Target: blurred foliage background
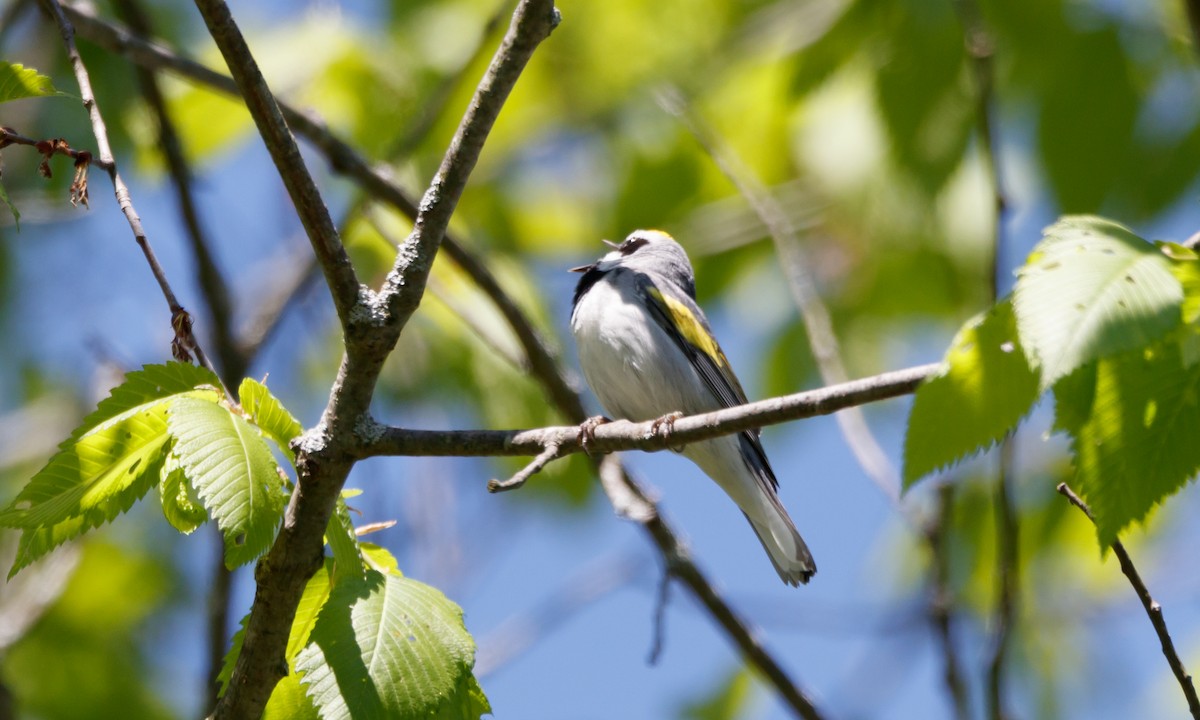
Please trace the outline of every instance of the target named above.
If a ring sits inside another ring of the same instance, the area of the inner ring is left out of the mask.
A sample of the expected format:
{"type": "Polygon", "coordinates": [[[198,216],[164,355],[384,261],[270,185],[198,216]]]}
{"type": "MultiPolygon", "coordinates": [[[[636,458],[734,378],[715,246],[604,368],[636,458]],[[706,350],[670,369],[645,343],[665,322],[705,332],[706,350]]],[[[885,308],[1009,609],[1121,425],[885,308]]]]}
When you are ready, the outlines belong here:
{"type": "MultiPolygon", "coordinates": [[[[1042,227],[1060,213],[1100,212],[1151,237],[1181,240],[1194,233],[1200,170],[1200,71],[1183,3],[1088,0],[612,0],[602,3],[561,0],[564,22],[534,58],[501,116],[452,223],[574,369],[566,328],[573,278],[564,273],[639,226],[667,229],[686,246],[697,269],[698,293],[752,398],[821,384],[767,229],[683,122],[663,108],[663,95],[682,97],[795,226],[853,377],[938,359],[958,324],[990,303],[994,270],[1002,293],[1042,227]],[[980,113],[986,109],[994,137],[995,177],[981,145],[980,113]],[[981,95],[979,53],[994,71],[994,84],[981,95]]],[[[776,717],[784,714],[688,600],[676,596],[668,612],[666,653],[657,668],[644,665],[659,570],[652,552],[608,508],[582,458],[557,463],[512,497],[486,497],[483,482],[521,467],[520,461],[378,460],[359,466],[350,483],[366,490],[362,521],[400,520],[378,540],[396,552],[406,573],[435,584],[463,606],[480,647],[480,679],[500,717],[776,717]]],[[[922,527],[938,518],[935,482],[892,505],[866,480],[828,418],[769,430],[765,440],[784,484],[784,499],[819,557],[823,574],[800,592],[780,588],[733,508],[689,466],[674,457],[632,457],[692,539],[697,557],[832,717],[953,717],[930,615],[932,551],[922,527]]],[[[0,217],[0,489],[9,498],[122,371],[167,358],[170,320],[100,174],[93,175],[90,211],[67,204],[70,167],[56,161],[54,179],[38,177],[36,152],[5,148],[2,180],[23,221],[0,217]]],[[[197,717],[205,700],[205,623],[215,539],[175,536],[145,503],[116,525],[88,537],[34,594],[14,582],[0,587],[0,677],[18,717],[197,717]]],[[[497,0],[262,0],[233,4],[274,92],[324,119],[335,132],[419,193],[433,173],[514,6],[497,0]]],[[[1184,707],[1140,610],[1110,558],[1099,558],[1091,529],[1052,489],[1072,472],[1040,411],[1016,438],[1015,500],[1020,524],[1019,617],[1005,677],[1005,701],[1016,717],[1176,717],[1184,707]]],[[[462,273],[443,260],[385,375],[375,414],[392,424],[440,428],[541,426],[562,421],[521,366],[519,348],[494,309],[462,273]]],[[[191,162],[204,224],[234,300],[236,326],[244,330],[310,262],[301,229],[244,109],[207,89],[164,75],[169,110],[191,162]]],[[[208,319],[162,157],[154,119],[125,60],[88,43],[81,44],[121,164],[154,244],[205,338],[208,319]]],[[[955,639],[973,716],[981,713],[995,601],[994,458],[960,468],[942,529],[955,639]]],[[[309,425],[323,406],[341,353],[327,294],[313,281],[299,293],[251,367],[309,425]]],[[[1200,666],[1200,582],[1195,571],[1197,491],[1191,486],[1129,541],[1191,667],[1200,666]]],[[[335,173],[314,149],[307,153],[362,276],[378,283],[410,223],[335,173]]],[[[34,67],[77,96],[56,32],[31,1],[0,1],[0,58],[34,67]]],[[[0,123],[31,137],[66,137],[73,147],[92,147],[90,127],[76,99],[55,97],[0,105],[0,123]]],[[[224,67],[188,4],[144,0],[157,36],[186,55],[224,67]]],[[[899,457],[906,403],[870,408],[867,415],[893,462],[899,457]]],[[[249,605],[252,573],[239,572],[229,599],[233,624],[249,605]]],[[[101,18],[121,17],[107,1],[94,3],[101,18]]]]}

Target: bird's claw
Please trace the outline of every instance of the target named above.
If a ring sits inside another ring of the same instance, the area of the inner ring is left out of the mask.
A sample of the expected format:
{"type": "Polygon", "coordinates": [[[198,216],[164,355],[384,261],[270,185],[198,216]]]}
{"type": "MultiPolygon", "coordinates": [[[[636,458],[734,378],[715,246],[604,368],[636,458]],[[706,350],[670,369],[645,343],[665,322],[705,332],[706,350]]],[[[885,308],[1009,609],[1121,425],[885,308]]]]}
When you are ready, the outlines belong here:
{"type": "Polygon", "coordinates": [[[673,426],[676,421],[685,415],[680,411],[676,411],[662,416],[653,421],[649,430],[645,437],[649,439],[656,436],[660,436],[664,439],[664,444],[675,452],[679,452],[682,448],[670,448],[670,438],[673,432],[673,426]]]}
{"type": "Polygon", "coordinates": [[[591,446],[595,439],[595,432],[596,428],[612,420],[602,415],[596,415],[588,418],[579,425],[578,441],[584,452],[590,456],[592,455],[591,446]]]}

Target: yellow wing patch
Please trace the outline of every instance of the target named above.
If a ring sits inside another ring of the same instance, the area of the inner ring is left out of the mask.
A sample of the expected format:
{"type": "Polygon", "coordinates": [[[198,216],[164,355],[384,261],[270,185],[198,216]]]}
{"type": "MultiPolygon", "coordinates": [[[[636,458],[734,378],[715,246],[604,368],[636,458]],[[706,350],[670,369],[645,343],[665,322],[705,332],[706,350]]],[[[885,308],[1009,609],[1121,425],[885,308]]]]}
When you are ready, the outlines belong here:
{"type": "Polygon", "coordinates": [[[673,298],[664,296],[657,287],[649,287],[649,293],[652,298],[667,310],[674,326],[688,343],[700,350],[714,362],[719,367],[727,367],[728,363],[716,341],[685,304],[673,298]]]}

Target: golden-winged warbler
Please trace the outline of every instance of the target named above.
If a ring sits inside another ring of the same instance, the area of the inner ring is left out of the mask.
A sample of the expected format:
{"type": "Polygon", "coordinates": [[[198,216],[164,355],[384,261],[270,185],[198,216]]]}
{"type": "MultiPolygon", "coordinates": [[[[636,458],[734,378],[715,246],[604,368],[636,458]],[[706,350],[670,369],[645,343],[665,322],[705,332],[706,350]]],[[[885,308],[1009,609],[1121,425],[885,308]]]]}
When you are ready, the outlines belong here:
{"type": "MultiPolygon", "coordinates": [[[[670,413],[697,414],[744,404],[747,398],[695,299],[694,273],[684,249],[666,232],[638,229],[593,264],[573,269],[582,273],[574,295],[571,324],[585,378],[610,416],[637,422],[660,418],[668,423],[670,413]]],[[[792,585],[806,583],[816,571],[815,561],[777,495],[778,484],[755,430],[686,445],[680,452],[695,463],[729,495],[746,516],[783,581],[792,585]]]]}

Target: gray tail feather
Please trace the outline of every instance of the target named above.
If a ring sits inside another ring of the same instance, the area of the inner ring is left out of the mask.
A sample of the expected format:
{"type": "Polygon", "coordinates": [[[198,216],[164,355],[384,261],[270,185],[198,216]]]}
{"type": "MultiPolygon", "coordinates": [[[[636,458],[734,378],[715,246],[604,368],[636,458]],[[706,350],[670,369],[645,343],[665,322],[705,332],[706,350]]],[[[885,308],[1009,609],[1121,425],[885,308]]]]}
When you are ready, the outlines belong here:
{"type": "Polygon", "coordinates": [[[783,548],[773,539],[769,528],[759,526],[749,516],[744,514],[783,582],[794,587],[800,584],[807,584],[817,570],[815,561],[807,545],[786,514],[782,515],[791,534],[795,552],[789,552],[783,548]],[[786,567],[776,555],[785,553],[786,567]]]}

